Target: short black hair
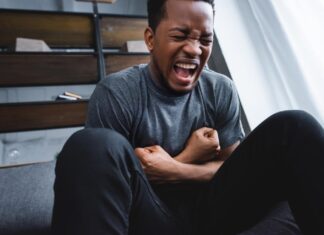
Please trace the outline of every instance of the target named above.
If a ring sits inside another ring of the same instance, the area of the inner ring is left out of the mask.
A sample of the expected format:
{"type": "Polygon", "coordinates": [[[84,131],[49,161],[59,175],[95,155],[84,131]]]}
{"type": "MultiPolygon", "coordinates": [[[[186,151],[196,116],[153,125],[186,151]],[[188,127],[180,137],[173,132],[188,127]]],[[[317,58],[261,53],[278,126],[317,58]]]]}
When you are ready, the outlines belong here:
{"type": "MultiPolygon", "coordinates": [[[[149,27],[155,32],[156,29],[161,20],[165,17],[166,11],[165,3],[169,0],[149,0],[147,1],[148,21],[149,27]]],[[[202,1],[208,3],[212,6],[214,12],[214,0],[192,0],[195,1],[202,1]]]]}

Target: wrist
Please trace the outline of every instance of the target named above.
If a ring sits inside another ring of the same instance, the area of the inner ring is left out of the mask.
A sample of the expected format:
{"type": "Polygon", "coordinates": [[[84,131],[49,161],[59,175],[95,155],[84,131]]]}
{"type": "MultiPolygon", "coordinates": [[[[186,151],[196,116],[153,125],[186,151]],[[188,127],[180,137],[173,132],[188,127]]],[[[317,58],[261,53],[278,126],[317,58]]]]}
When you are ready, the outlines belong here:
{"type": "Polygon", "coordinates": [[[179,182],[189,180],[188,174],[188,170],[185,166],[189,164],[183,163],[179,161],[174,158],[172,159],[173,163],[172,167],[169,168],[169,176],[170,176],[169,180],[172,181],[179,182]]]}
{"type": "Polygon", "coordinates": [[[225,161],[212,161],[204,164],[189,164],[178,162],[178,175],[177,177],[182,181],[190,181],[203,182],[207,182],[211,180],[214,176],[223,163],[225,161]]]}
{"type": "Polygon", "coordinates": [[[184,149],[181,153],[174,157],[175,160],[181,163],[189,164],[194,163],[194,162],[191,156],[192,156],[187,149],[184,149]]]}

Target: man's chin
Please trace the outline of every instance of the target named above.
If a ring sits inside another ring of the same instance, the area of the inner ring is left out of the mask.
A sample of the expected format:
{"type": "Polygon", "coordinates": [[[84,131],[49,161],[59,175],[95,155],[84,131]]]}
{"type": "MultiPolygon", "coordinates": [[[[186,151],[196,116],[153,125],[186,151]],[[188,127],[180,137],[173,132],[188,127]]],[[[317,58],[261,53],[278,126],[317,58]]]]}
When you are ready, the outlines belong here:
{"type": "Polygon", "coordinates": [[[195,83],[191,83],[187,85],[181,85],[177,84],[173,85],[169,85],[169,89],[173,92],[179,94],[184,94],[189,92],[193,90],[197,83],[198,82],[193,82],[195,83]]]}

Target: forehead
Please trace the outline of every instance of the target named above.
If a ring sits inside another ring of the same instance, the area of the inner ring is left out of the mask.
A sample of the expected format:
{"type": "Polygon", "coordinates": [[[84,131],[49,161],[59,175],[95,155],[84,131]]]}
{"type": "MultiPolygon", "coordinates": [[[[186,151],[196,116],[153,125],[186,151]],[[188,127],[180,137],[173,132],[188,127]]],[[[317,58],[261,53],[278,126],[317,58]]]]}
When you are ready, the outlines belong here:
{"type": "Polygon", "coordinates": [[[165,10],[166,15],[162,21],[166,21],[170,25],[175,25],[184,27],[188,27],[192,28],[192,27],[201,29],[205,31],[213,31],[213,25],[214,15],[212,6],[208,2],[189,0],[167,0],[165,4],[165,10]]]}

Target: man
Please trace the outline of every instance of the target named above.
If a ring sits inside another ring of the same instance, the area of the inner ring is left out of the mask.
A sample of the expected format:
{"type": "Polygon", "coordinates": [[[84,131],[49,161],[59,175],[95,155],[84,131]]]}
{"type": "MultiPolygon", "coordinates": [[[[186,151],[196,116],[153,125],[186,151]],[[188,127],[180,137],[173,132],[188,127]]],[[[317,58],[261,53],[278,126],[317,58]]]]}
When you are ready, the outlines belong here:
{"type": "MultiPolygon", "coordinates": [[[[125,234],[157,235],[190,234],[238,234],[258,224],[279,201],[288,200],[299,226],[304,234],[324,234],[324,195],[323,184],[324,174],[321,169],[324,163],[324,130],[310,115],[300,111],[283,112],[272,116],[263,123],[244,140],[239,121],[239,104],[237,94],[232,82],[223,76],[203,68],[211,54],[214,12],[212,0],[150,0],[148,4],[149,26],[145,31],[145,40],[151,55],[151,62],[147,65],[136,66],[112,75],[100,82],[91,98],[86,129],[75,134],[68,140],[59,156],[56,169],[55,198],[53,217],[53,231],[57,234],[125,234]]],[[[276,215],[273,220],[284,221],[285,227],[278,222],[263,222],[269,224],[256,234],[300,234],[293,222],[286,221],[286,215],[276,215]]]]}

